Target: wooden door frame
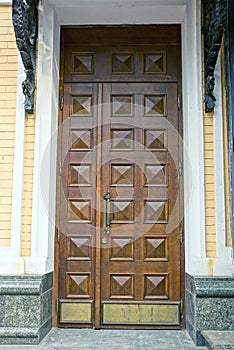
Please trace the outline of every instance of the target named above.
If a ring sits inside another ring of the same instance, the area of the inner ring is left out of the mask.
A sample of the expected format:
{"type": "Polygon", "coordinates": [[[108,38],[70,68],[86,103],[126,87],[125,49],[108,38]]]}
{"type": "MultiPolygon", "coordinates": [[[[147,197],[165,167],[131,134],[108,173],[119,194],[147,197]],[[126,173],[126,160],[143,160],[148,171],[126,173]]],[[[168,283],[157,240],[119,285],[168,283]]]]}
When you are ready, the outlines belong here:
{"type": "MultiPolygon", "coordinates": [[[[55,233],[54,256],[54,284],[52,308],[52,325],[57,328],[58,324],[58,318],[59,308],[57,300],[58,300],[59,286],[59,240],[60,230],[58,229],[59,215],[58,204],[59,206],[59,197],[61,182],[61,178],[59,166],[61,151],[61,136],[58,132],[57,147],[57,161],[56,184],[56,220],[55,233]]],[[[184,233],[184,183],[183,172],[182,170],[179,182],[179,186],[180,208],[183,213],[183,218],[180,225],[181,227],[180,264],[180,270],[181,280],[180,289],[181,297],[184,301],[181,308],[181,328],[185,328],[186,321],[185,304],[185,256],[184,233]]],[[[62,95],[63,97],[64,73],[64,60],[65,56],[64,53],[65,45],[64,30],[61,31],[60,50],[60,68],[59,91],[60,101],[59,99],[58,118],[58,126],[60,125],[63,119],[63,112],[62,108],[63,100],[62,95]]],[[[180,41],[180,58],[178,61],[178,94],[182,99],[182,78],[181,73],[182,69],[181,46],[181,39],[180,41]]],[[[181,106],[178,110],[179,136],[183,139],[183,119],[182,110],[181,106]]],[[[179,151],[179,156],[183,164],[183,146],[179,151]]],[[[109,28],[114,27],[122,27],[117,25],[112,26],[101,26],[109,28]]],[[[97,249],[97,254],[100,255],[100,248],[97,249]]],[[[100,26],[93,26],[94,30],[100,26]]],[[[91,26],[82,26],[84,29],[91,26]]],[[[135,27],[139,27],[142,25],[136,25],[135,27]]],[[[100,293],[100,291],[96,291],[96,293],[100,293]]]]}

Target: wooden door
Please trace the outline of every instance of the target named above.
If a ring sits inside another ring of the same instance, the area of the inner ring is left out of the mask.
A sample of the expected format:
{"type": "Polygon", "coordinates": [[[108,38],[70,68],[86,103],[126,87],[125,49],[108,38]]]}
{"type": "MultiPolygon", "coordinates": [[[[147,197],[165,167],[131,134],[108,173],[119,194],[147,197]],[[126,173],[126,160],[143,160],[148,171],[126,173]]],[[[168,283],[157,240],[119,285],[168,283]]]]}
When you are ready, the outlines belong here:
{"type": "Polygon", "coordinates": [[[170,324],[179,325],[180,283],[180,272],[178,265],[180,257],[179,220],[169,224],[178,198],[178,175],[175,164],[178,164],[178,151],[174,155],[172,150],[178,150],[178,137],[175,132],[178,126],[177,109],[177,84],[128,83],[103,85],[103,96],[105,103],[103,109],[102,187],[102,192],[110,191],[110,213],[111,219],[110,232],[103,232],[104,245],[101,256],[101,298],[102,320],[104,325],[128,324],[133,325],[151,325],[170,324]],[[168,226],[174,224],[174,229],[167,233],[168,226]]]}
{"type": "Polygon", "coordinates": [[[147,46],[143,45],[122,47],[109,45],[99,47],[89,46],[85,42],[85,46],[75,48],[68,45],[65,61],[64,106],[62,115],[59,162],[58,229],[59,236],[58,253],[58,326],[109,328],[121,327],[160,328],[179,328],[182,324],[182,315],[183,280],[181,280],[181,265],[182,261],[180,231],[180,202],[179,179],[180,148],[178,98],[178,83],[177,60],[173,61],[174,53],[178,51],[178,46],[147,46]]]}
{"type": "Polygon", "coordinates": [[[90,325],[93,321],[93,314],[94,310],[93,301],[95,298],[95,283],[94,279],[95,274],[96,219],[96,164],[97,152],[96,148],[97,142],[97,129],[94,124],[97,124],[97,108],[94,108],[90,105],[97,105],[97,85],[86,83],[84,84],[66,84],[64,87],[64,101],[63,122],[60,127],[61,139],[61,158],[59,166],[60,176],[59,217],[59,239],[59,273],[58,277],[59,285],[59,294],[60,304],[59,311],[61,324],[90,325]]]}

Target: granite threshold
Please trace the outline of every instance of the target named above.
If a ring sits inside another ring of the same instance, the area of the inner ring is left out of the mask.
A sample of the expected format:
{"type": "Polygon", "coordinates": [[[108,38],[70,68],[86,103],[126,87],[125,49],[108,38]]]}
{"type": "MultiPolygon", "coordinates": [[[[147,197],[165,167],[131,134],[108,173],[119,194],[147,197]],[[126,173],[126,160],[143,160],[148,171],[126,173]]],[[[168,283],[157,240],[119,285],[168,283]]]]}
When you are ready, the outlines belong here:
{"type": "Polygon", "coordinates": [[[80,350],[118,350],[122,349],[127,350],[208,350],[204,347],[196,346],[188,334],[185,330],[176,331],[168,330],[117,330],[109,329],[105,330],[85,329],[64,329],[52,328],[45,338],[37,345],[0,345],[0,350],[80,350]]]}
{"type": "Polygon", "coordinates": [[[203,331],[202,333],[203,339],[204,337],[206,347],[210,350],[234,350],[234,330],[232,331],[213,331],[209,330],[211,331],[203,331]]]}

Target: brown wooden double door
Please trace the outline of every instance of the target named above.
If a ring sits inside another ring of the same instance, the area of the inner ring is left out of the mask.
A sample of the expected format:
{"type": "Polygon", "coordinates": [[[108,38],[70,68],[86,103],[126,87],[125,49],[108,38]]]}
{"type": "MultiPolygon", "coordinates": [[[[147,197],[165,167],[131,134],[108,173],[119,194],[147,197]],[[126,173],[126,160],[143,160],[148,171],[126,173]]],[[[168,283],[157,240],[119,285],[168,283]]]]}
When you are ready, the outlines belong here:
{"type": "MultiPolygon", "coordinates": [[[[132,75],[130,81],[112,82],[97,81],[71,82],[64,82],[64,104],[62,122],[60,126],[60,147],[61,145],[58,205],[57,211],[58,215],[59,238],[58,249],[58,324],[62,326],[103,328],[108,327],[142,327],[177,328],[181,326],[182,310],[181,252],[180,231],[179,161],[178,108],[178,82],[163,81],[157,82],[157,72],[166,65],[166,58],[161,50],[153,47],[149,52],[143,48],[140,54],[142,61],[135,57],[133,49],[128,47],[124,52],[116,52],[105,47],[105,56],[109,53],[112,70],[130,70],[135,72],[134,63],[143,65],[142,70],[151,69],[151,82],[140,81],[132,75]]],[[[87,76],[98,64],[95,60],[95,50],[88,49],[69,55],[73,60],[72,70],[77,69],[81,76],[88,80],[87,76]]]]}

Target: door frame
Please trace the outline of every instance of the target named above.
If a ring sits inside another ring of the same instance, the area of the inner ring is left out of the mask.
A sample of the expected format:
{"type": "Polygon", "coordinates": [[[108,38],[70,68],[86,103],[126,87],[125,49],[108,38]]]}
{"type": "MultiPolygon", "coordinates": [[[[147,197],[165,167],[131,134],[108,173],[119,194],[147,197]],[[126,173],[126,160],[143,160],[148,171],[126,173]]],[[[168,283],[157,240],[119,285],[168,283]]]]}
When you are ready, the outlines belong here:
{"type": "MultiPolygon", "coordinates": [[[[107,21],[100,8],[94,19],[90,18],[88,6],[79,7],[79,1],[75,1],[77,7],[74,12],[70,6],[68,12],[60,10],[62,1],[45,0],[39,4],[39,30],[37,96],[35,155],[34,159],[35,163],[34,174],[32,228],[32,256],[26,261],[26,270],[32,273],[44,273],[54,270],[54,245],[53,241],[55,217],[55,198],[56,188],[54,179],[56,175],[56,160],[53,156],[57,151],[57,131],[59,92],[60,26],[74,23],[74,15],[78,25],[111,24],[125,24],[129,22],[119,13],[112,14],[107,21]],[[46,154],[50,167],[40,169],[46,154]],[[41,193],[45,188],[49,190],[43,198],[41,193]]],[[[185,251],[186,272],[193,274],[203,274],[208,273],[208,266],[205,253],[204,196],[204,162],[198,155],[203,154],[203,139],[201,59],[200,6],[200,1],[192,0],[184,0],[181,6],[181,0],[175,1],[168,0],[160,1],[153,5],[142,0],[141,4],[135,6],[133,15],[130,20],[137,24],[165,24],[176,23],[181,24],[182,32],[182,69],[183,97],[182,102],[183,106],[184,134],[184,154],[187,154],[183,169],[185,186],[184,196],[185,210],[185,230],[186,234],[185,251]],[[196,172],[197,176],[191,179],[191,174],[196,172]],[[169,12],[167,5],[172,6],[169,12]],[[193,159],[192,165],[188,159],[193,159]],[[192,185],[193,191],[188,190],[192,185]]],[[[111,0],[107,3],[111,6],[111,0]]],[[[132,5],[130,0],[128,6],[132,5]]],[[[74,6],[74,1],[70,1],[74,6]]]]}

